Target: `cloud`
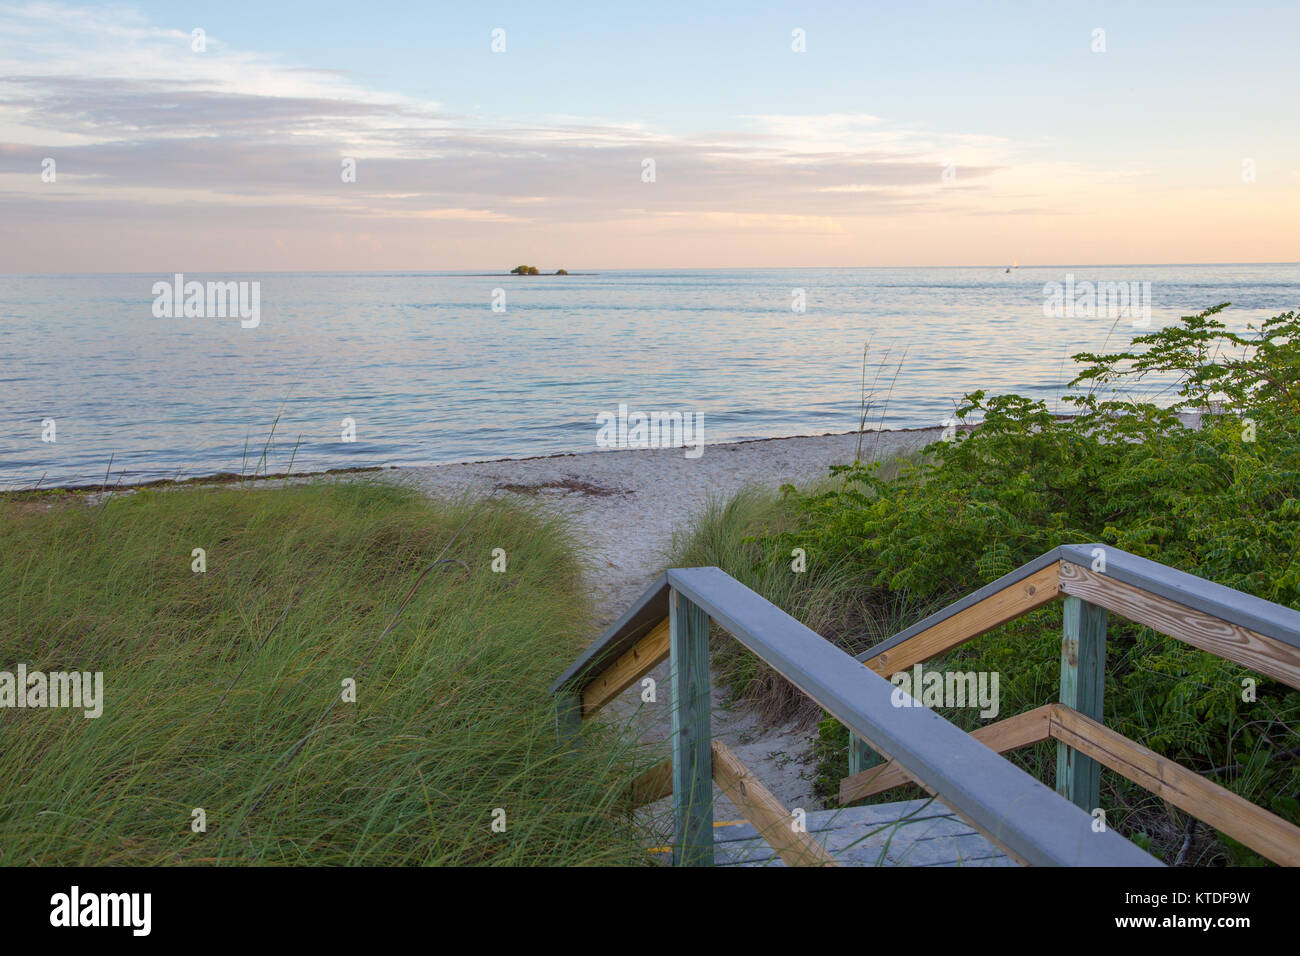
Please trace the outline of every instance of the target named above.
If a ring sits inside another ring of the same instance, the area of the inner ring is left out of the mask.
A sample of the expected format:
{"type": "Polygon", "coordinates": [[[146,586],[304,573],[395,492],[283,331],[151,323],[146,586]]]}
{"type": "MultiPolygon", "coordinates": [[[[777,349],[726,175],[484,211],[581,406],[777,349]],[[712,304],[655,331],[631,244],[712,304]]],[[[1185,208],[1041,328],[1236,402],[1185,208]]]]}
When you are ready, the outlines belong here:
{"type": "Polygon", "coordinates": [[[20,231],[25,215],[43,220],[44,229],[102,229],[104,243],[117,243],[113,221],[192,222],[197,210],[206,210],[207,221],[275,231],[285,215],[329,229],[382,229],[385,221],[404,220],[436,231],[457,223],[531,223],[569,229],[637,217],[658,227],[705,232],[766,227],[840,235],[845,220],[928,210],[980,208],[982,191],[973,187],[1014,163],[1014,145],[999,138],[911,129],[868,114],[738,116],[735,128],[685,136],[632,123],[564,114],[526,123],[488,120],[447,110],[441,103],[368,88],[346,71],[293,63],[232,47],[209,35],[205,53],[192,52],[189,34],[155,27],[127,7],[76,8],[50,3],[0,6],[0,183],[12,227],[20,231]],[[943,187],[941,169],[955,158],[961,163],[961,187],[943,187]],[[56,160],[57,185],[41,181],[41,162],[56,160]],[[641,181],[642,161],[650,157],[657,164],[654,184],[641,181]],[[343,159],[356,160],[356,182],[342,181],[343,159]]]}

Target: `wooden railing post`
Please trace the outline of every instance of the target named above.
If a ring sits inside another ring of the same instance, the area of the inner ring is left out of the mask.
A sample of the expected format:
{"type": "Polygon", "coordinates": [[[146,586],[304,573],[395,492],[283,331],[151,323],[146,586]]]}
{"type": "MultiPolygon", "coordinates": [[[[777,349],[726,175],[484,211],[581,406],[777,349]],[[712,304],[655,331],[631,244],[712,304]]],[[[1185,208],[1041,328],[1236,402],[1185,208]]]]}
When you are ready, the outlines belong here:
{"type": "Polygon", "coordinates": [[[568,691],[563,691],[555,695],[557,742],[561,748],[575,748],[582,718],[582,701],[578,694],[568,691]]]}
{"type": "MultiPolygon", "coordinates": [[[[1105,676],[1107,611],[1072,595],[1064,599],[1063,632],[1061,650],[1060,703],[1100,723],[1103,719],[1103,699],[1105,676]]],[[[1056,791],[1090,814],[1100,805],[1100,763],[1058,741],[1056,791]]]]}
{"type": "Polygon", "coordinates": [[[672,714],[672,734],[674,821],[673,863],[680,866],[711,866],[714,858],[713,837],[711,727],[711,691],[709,645],[709,617],[705,611],[673,589],[669,596],[672,714]]]}
{"type": "Polygon", "coordinates": [[[880,764],[883,759],[880,754],[875,751],[850,730],[849,745],[849,776],[855,775],[880,764]]]}

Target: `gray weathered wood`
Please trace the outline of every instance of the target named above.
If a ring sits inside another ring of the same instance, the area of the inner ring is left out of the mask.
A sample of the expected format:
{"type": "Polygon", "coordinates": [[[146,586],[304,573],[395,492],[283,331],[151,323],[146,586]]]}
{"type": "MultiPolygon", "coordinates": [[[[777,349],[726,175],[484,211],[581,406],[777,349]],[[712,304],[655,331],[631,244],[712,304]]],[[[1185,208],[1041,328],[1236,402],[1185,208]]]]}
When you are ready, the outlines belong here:
{"type": "Polygon", "coordinates": [[[577,658],[551,686],[550,692],[554,694],[565,688],[580,693],[584,685],[584,679],[595,675],[629,649],[664,620],[668,613],[668,587],[666,575],[660,575],[640,597],[577,658]]]}
{"type": "MultiPolygon", "coordinates": [[[[935,800],[916,800],[846,809],[809,812],[806,821],[809,833],[844,866],[934,866],[1007,865],[1013,862],[965,822],[935,800]]],[[[716,866],[782,866],[779,856],[762,840],[752,825],[742,823],[719,826],[715,831],[716,866]]]]}
{"type": "Polygon", "coordinates": [[[576,749],[582,718],[581,698],[577,694],[565,692],[555,695],[555,702],[557,741],[562,748],[576,749]]]}
{"type": "Polygon", "coordinates": [[[1036,865],[1159,865],[1158,861],[1112,830],[1094,833],[1090,816],[934,712],[922,707],[895,707],[891,701],[893,685],[716,567],[668,571],[669,584],[683,597],[700,606],[711,618],[876,750],[896,760],[935,791],[941,800],[1022,861],[1036,865]]]}
{"type": "Polygon", "coordinates": [[[671,668],[674,831],[673,860],[675,865],[710,866],[713,862],[712,761],[711,746],[711,686],[709,660],[709,617],[701,608],[674,589],[669,596],[671,627],[671,668]]]}
{"type": "Polygon", "coordinates": [[[1031,576],[1059,559],[1058,549],[1054,549],[971,593],[899,632],[879,642],[857,656],[857,660],[864,662],[903,643],[912,637],[929,629],[968,608],[1010,587],[1031,576]]]}
{"type": "Polygon", "coordinates": [[[1300,649],[1300,612],[1172,568],[1108,545],[1093,543],[1055,548],[857,655],[858,661],[866,661],[1028,577],[1057,560],[1064,560],[1090,568],[1096,561],[1096,552],[1100,549],[1106,558],[1106,573],[1121,581],[1293,646],[1300,649]]]}
{"type": "MultiPolygon", "coordinates": [[[[1064,603],[1060,680],[1060,702],[1099,722],[1103,721],[1103,702],[1105,675],[1107,611],[1073,596],[1067,596],[1064,603]]],[[[1056,791],[1089,814],[1099,806],[1101,764],[1058,741],[1056,791]]]]}
{"type": "Polygon", "coordinates": [[[1065,545],[1057,549],[1061,559],[1088,568],[1097,564],[1096,552],[1100,550],[1105,559],[1104,575],[1230,623],[1244,627],[1293,647],[1300,648],[1300,611],[1245,593],[1104,544],[1065,545]]]}

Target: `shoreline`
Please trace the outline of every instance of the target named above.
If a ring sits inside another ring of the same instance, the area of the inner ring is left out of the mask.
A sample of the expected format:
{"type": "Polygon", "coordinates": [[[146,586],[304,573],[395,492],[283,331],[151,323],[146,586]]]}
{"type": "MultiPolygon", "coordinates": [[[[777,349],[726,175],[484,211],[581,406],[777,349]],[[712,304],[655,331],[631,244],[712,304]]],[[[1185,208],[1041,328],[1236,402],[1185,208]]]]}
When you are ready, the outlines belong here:
{"type": "MultiPolygon", "coordinates": [[[[20,499],[24,496],[67,495],[72,496],[144,489],[289,480],[368,473],[406,472],[415,469],[454,468],[479,465],[535,462],[557,459],[616,454],[684,452],[681,446],[665,448],[616,448],[494,458],[476,458],[450,462],[394,465],[390,464],[349,466],[310,471],[246,475],[225,471],[179,479],[159,478],[127,483],[100,482],[70,485],[39,485],[29,488],[0,489],[0,500],[20,499]]],[[[704,444],[705,450],[772,442],[864,436],[864,445],[872,436],[942,431],[938,426],[923,426],[918,428],[876,429],[861,432],[855,431],[740,439],[704,444]]]]}
{"type": "MultiPolygon", "coordinates": [[[[448,469],[475,466],[521,464],[568,459],[587,459],[593,456],[684,453],[687,448],[683,446],[656,448],[611,448],[492,458],[474,458],[451,462],[346,466],[297,472],[279,472],[251,475],[222,471],[182,478],[156,478],[127,483],[106,481],[69,485],[37,485],[27,488],[0,488],[0,501],[13,500],[21,501],[49,497],[80,497],[155,488],[168,488],[276,481],[297,481],[303,479],[371,473],[379,475],[434,469],[448,469]]],[[[898,438],[886,438],[882,436],[903,436],[942,432],[942,426],[920,426],[910,428],[876,429],[727,440],[704,444],[704,451],[780,442],[811,441],[862,437],[864,449],[869,441],[873,446],[897,444],[898,438]]],[[[1200,413],[1180,412],[1179,417],[1185,426],[1198,427],[1200,413]]],[[[1054,418],[1061,421],[1069,420],[1072,415],[1056,414],[1054,418]]],[[[968,431],[978,425],[959,425],[957,430],[968,431]]]]}
{"type": "MultiPolygon", "coordinates": [[[[521,464],[562,459],[585,459],[591,456],[684,453],[684,446],[661,448],[611,448],[492,458],[474,458],[451,462],[346,466],[308,471],[246,475],[225,471],[182,478],[156,478],[135,482],[100,482],[70,485],[38,485],[28,488],[0,488],[0,501],[63,496],[73,497],[147,489],[273,481],[294,481],[311,478],[369,473],[381,474],[404,473],[419,470],[491,465],[521,464]]],[[[920,426],[910,428],[874,429],[727,440],[704,444],[703,450],[729,449],[765,443],[855,438],[861,434],[864,445],[896,444],[898,439],[877,436],[902,436],[942,432],[942,426],[920,426]]],[[[1185,426],[1198,427],[1200,413],[1180,412],[1179,417],[1185,426]]],[[[1054,418],[1061,421],[1069,420],[1072,415],[1056,414],[1054,418]]],[[[978,425],[959,425],[957,430],[968,431],[978,425]]]]}

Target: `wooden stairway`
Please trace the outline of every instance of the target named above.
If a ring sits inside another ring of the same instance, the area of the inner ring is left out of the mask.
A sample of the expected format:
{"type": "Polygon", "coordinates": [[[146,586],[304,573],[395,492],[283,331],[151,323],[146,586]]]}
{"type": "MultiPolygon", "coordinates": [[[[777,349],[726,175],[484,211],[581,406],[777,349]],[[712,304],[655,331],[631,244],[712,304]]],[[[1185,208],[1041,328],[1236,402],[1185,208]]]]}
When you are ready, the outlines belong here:
{"type": "Polygon", "coordinates": [[[581,724],[665,659],[671,660],[672,758],[642,774],[631,786],[634,807],[672,795],[674,819],[672,859],[676,865],[957,865],[1152,866],[1160,862],[1107,826],[1098,788],[1103,765],[1281,865],[1300,865],[1300,827],[1103,725],[1107,613],[1119,615],[1294,688],[1300,688],[1300,612],[1103,544],[1061,545],[880,643],[855,659],[717,568],[688,568],[666,571],[554,684],[560,746],[577,746],[581,724]],[[841,781],[840,802],[847,805],[910,782],[938,798],[805,813],[784,808],[721,742],[711,738],[710,628],[715,625],[750,650],[850,731],[850,776],[841,781]],[[947,652],[1009,621],[1056,601],[1063,604],[1059,700],[966,733],[892,684],[888,678],[947,652]],[[1055,791],[1003,758],[1002,753],[1051,739],[1057,744],[1055,791]],[[714,824],[714,783],[748,822],[714,824]]]}
{"type": "MultiPolygon", "coordinates": [[[[842,866],[1015,866],[1014,861],[945,806],[930,798],[909,801],[811,812],[806,817],[807,832],[842,866]]],[[[714,826],[714,864],[720,866],[783,866],[787,865],[751,823],[742,820],[714,826]]]]}

